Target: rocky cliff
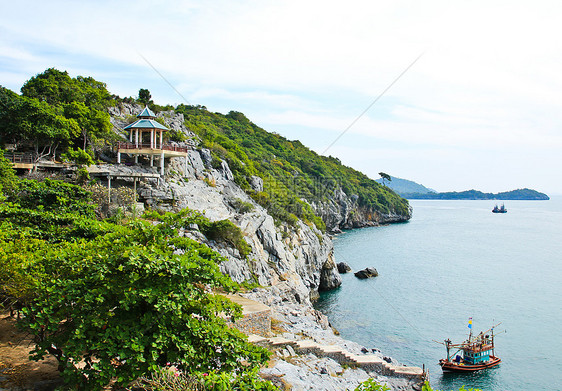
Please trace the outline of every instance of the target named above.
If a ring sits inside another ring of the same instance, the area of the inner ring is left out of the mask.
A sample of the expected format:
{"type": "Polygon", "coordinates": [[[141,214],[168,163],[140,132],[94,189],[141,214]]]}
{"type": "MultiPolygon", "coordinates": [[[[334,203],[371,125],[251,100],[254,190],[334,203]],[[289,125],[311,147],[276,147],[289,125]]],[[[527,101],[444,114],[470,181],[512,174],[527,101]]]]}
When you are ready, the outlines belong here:
{"type": "Polygon", "coordinates": [[[325,221],[327,228],[330,232],[337,233],[344,229],[360,228],[371,226],[377,226],[383,224],[403,222],[408,221],[411,217],[411,208],[407,216],[394,213],[383,214],[371,208],[367,208],[359,205],[357,195],[347,195],[342,189],[337,189],[329,201],[322,203],[312,203],[315,212],[325,221]]]}
{"type": "MultiPolygon", "coordinates": [[[[332,289],[340,285],[341,280],[333,258],[333,244],[329,235],[321,232],[312,224],[306,224],[299,220],[295,227],[276,221],[244,191],[235,183],[233,174],[226,161],[214,162],[210,151],[199,147],[200,141],[195,133],[185,127],[184,116],[173,111],[163,111],[157,115],[169,128],[186,136],[186,141],[177,145],[189,147],[188,158],[174,158],[166,161],[166,175],[160,180],[148,179],[141,182],[138,191],[141,200],[148,207],[167,210],[179,210],[186,207],[199,211],[213,221],[228,219],[240,227],[246,240],[252,249],[247,258],[241,257],[237,250],[217,243],[206,241],[205,237],[195,231],[188,233],[200,240],[205,241],[228,259],[222,266],[224,272],[229,274],[235,281],[254,280],[261,285],[274,285],[286,280],[293,291],[290,295],[297,303],[317,296],[319,290],[332,289]]],[[[391,213],[385,214],[359,205],[357,195],[348,195],[340,188],[333,193],[327,201],[310,203],[316,214],[322,217],[328,232],[339,232],[343,229],[355,228],[404,221],[411,217],[391,213]]],[[[120,130],[135,119],[134,115],[142,110],[141,106],[122,103],[110,109],[111,119],[117,133],[127,137],[120,130]]],[[[143,166],[108,165],[105,169],[111,170],[150,171],[157,172],[154,168],[143,166]]],[[[256,193],[263,190],[263,179],[253,175],[248,181],[256,193]]]]}
{"type": "MultiPolygon", "coordinates": [[[[196,136],[184,127],[182,115],[176,115],[172,112],[163,112],[158,115],[172,129],[181,131],[190,137],[188,158],[173,158],[166,162],[166,175],[160,179],[144,179],[137,186],[139,201],[152,208],[170,211],[188,208],[199,211],[212,221],[228,219],[240,227],[246,241],[251,247],[251,253],[245,258],[235,249],[222,243],[207,240],[196,228],[185,234],[205,243],[226,257],[227,261],[221,265],[222,270],[238,282],[247,281],[257,281],[260,285],[269,286],[285,282],[284,286],[288,288],[284,299],[292,302],[305,303],[315,298],[320,290],[333,289],[342,283],[333,258],[333,244],[331,238],[316,228],[298,221],[296,228],[275,222],[271,216],[234,182],[232,172],[224,160],[218,168],[213,168],[212,156],[207,149],[198,149],[196,136]]],[[[96,167],[100,171],[109,171],[114,175],[147,172],[157,173],[156,168],[145,166],[106,165],[96,167]]],[[[126,104],[111,110],[112,121],[119,129],[140,108],[126,104]]],[[[261,185],[261,178],[253,177],[250,181],[257,191],[261,185]]]]}

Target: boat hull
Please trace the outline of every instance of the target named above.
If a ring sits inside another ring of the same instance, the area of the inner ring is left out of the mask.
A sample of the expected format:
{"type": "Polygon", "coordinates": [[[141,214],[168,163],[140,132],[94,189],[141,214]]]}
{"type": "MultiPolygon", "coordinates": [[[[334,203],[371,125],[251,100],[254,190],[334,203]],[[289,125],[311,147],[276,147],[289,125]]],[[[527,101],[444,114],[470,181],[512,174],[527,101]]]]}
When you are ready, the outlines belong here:
{"type": "Polygon", "coordinates": [[[444,372],[472,372],[494,367],[500,364],[501,359],[497,357],[491,356],[489,361],[484,363],[478,364],[469,364],[452,362],[442,358],[439,362],[439,364],[444,372]]]}

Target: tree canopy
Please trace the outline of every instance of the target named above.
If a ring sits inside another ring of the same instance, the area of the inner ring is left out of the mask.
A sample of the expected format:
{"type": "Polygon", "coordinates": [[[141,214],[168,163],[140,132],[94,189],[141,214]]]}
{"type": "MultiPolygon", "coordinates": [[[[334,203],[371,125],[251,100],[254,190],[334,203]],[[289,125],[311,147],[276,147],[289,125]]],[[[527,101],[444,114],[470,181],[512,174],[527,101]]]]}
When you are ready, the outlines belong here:
{"type": "Polygon", "coordinates": [[[147,105],[152,102],[151,97],[150,91],[147,89],[142,89],[142,87],[139,91],[138,96],[138,102],[146,106],[147,105]]]}
{"type": "Polygon", "coordinates": [[[22,96],[0,86],[0,137],[2,141],[33,147],[37,159],[46,156],[54,157],[57,152],[62,153],[69,147],[80,147],[84,150],[90,145],[110,137],[111,125],[107,107],[112,105],[113,101],[104,83],[97,81],[91,77],[79,76],[73,79],[66,73],[50,67],[44,72],[33,77],[26,82],[21,89],[22,96]]]}

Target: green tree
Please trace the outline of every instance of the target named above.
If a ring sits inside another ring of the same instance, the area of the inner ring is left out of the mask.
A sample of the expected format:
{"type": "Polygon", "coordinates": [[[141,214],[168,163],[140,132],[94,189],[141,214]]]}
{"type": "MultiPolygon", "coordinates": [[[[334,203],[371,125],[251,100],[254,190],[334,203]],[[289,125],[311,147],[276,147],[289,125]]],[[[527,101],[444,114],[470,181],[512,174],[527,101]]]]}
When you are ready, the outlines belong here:
{"type": "Polygon", "coordinates": [[[217,371],[243,374],[258,367],[268,359],[269,353],[264,349],[248,343],[242,334],[228,326],[228,320],[241,317],[240,308],[222,296],[207,292],[207,287],[233,291],[237,285],[220,272],[217,263],[224,259],[207,247],[189,239],[178,237],[176,229],[165,223],[154,226],[148,223],[137,222],[91,241],[65,242],[51,246],[40,258],[40,269],[45,277],[38,281],[35,290],[36,296],[24,309],[25,315],[21,324],[36,336],[39,341],[34,351],[34,357],[39,360],[49,353],[56,357],[63,375],[67,382],[85,389],[101,389],[114,379],[118,385],[124,385],[171,362],[186,373],[217,371]]]}
{"type": "Polygon", "coordinates": [[[58,148],[62,145],[67,145],[80,134],[80,129],[76,121],[65,117],[61,108],[57,106],[52,106],[45,101],[41,101],[37,99],[18,95],[2,87],[0,91],[0,138],[5,142],[10,142],[14,144],[27,144],[33,147],[35,151],[35,162],[46,156],[54,157],[58,148]]]}
{"type": "Polygon", "coordinates": [[[30,98],[34,98],[48,103],[52,105],[63,103],[68,103],[76,101],[81,101],[80,92],[75,83],[66,71],[60,71],[54,68],[49,68],[43,72],[29,79],[21,88],[22,95],[30,98]]]}
{"type": "Polygon", "coordinates": [[[86,150],[87,145],[109,136],[112,128],[109,115],[106,111],[107,107],[114,103],[111,96],[106,88],[106,84],[89,77],[79,76],[75,78],[71,78],[66,71],[63,72],[53,68],[49,68],[44,72],[33,77],[25,83],[21,90],[23,96],[45,102],[66,118],[75,121],[82,137],[82,149],[86,150]]]}
{"type": "Polygon", "coordinates": [[[87,77],[79,76],[75,78],[71,78],[67,72],[60,71],[54,68],[49,68],[43,72],[29,79],[21,88],[22,95],[28,97],[44,101],[52,105],[58,105],[67,104],[75,102],[82,102],[88,107],[100,110],[104,110],[113,103],[111,95],[107,90],[105,83],[97,81],[91,77],[87,77]]]}
{"type": "Polygon", "coordinates": [[[151,95],[148,89],[142,89],[142,87],[139,91],[138,96],[138,101],[146,106],[150,104],[152,102],[151,97],[151,95]]]}
{"type": "Polygon", "coordinates": [[[109,120],[109,114],[100,110],[86,106],[83,102],[73,102],[64,105],[64,113],[66,118],[74,119],[80,128],[83,141],[81,149],[86,150],[87,145],[96,141],[109,135],[111,131],[111,124],[109,120]]]}
{"type": "Polygon", "coordinates": [[[385,187],[385,183],[384,181],[386,180],[390,182],[391,180],[392,182],[392,180],[391,176],[383,172],[379,172],[380,177],[381,176],[383,184],[385,187]]]}

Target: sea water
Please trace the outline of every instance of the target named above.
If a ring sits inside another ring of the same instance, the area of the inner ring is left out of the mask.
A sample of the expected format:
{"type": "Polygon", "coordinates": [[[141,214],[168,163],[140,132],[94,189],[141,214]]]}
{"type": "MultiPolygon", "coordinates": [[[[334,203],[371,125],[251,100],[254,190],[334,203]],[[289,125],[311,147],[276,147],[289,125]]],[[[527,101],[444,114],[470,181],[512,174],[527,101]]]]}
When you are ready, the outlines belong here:
{"type": "Polygon", "coordinates": [[[506,201],[507,214],[492,214],[495,201],[468,201],[416,200],[410,202],[414,209],[413,217],[408,223],[354,230],[343,233],[335,239],[336,262],[346,261],[355,272],[366,267],[375,267],[380,275],[375,278],[360,281],[352,273],[344,274],[341,288],[322,295],[316,306],[328,316],[332,325],[346,338],[381,351],[407,365],[424,366],[430,371],[431,386],[440,390],[457,390],[463,385],[488,391],[545,390],[562,390],[562,197],[555,197],[548,201],[506,201]],[[455,342],[461,342],[468,337],[468,318],[473,318],[473,331],[477,333],[501,322],[495,329],[496,354],[503,360],[498,367],[470,374],[443,374],[438,364],[439,359],[447,357],[445,347],[439,343],[448,338],[455,342]]]}

